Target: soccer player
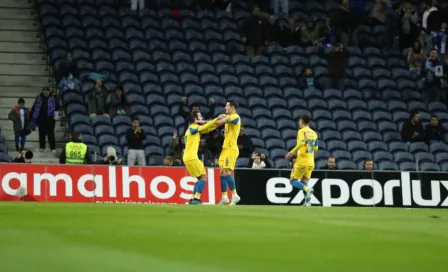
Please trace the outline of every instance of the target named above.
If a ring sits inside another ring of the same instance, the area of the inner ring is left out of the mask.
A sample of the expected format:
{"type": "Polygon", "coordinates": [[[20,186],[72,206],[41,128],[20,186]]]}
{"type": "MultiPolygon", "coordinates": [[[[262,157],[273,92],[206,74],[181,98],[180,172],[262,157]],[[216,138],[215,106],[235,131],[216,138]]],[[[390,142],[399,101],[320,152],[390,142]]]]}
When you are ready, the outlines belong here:
{"type": "Polygon", "coordinates": [[[309,124],[311,120],[310,115],[303,115],[300,117],[299,124],[300,128],[298,132],[297,141],[297,145],[286,155],[286,159],[290,160],[293,156],[295,152],[298,152],[296,162],[293,167],[290,178],[290,184],[294,187],[304,191],[305,201],[304,206],[310,206],[311,197],[314,190],[307,186],[309,180],[314,169],[314,154],[318,149],[318,138],[316,132],[309,128],[309,124]]]}
{"type": "Polygon", "coordinates": [[[184,136],[185,148],[183,156],[183,161],[185,165],[190,176],[195,177],[198,179],[194,187],[192,199],[190,200],[190,204],[202,204],[200,198],[205,186],[207,180],[206,177],[206,171],[203,163],[198,157],[198,151],[201,135],[202,134],[210,132],[215,129],[215,126],[217,119],[208,122],[204,125],[199,125],[205,123],[200,119],[202,119],[200,113],[196,112],[193,112],[188,115],[189,126],[184,136]]]}
{"type": "Polygon", "coordinates": [[[226,117],[221,119],[218,117],[218,120],[215,125],[217,127],[225,125],[225,136],[222,151],[219,158],[220,173],[220,177],[222,194],[222,198],[220,202],[221,205],[225,205],[229,204],[229,199],[227,193],[227,187],[231,188],[232,197],[229,205],[235,205],[241,200],[237,193],[236,188],[235,181],[232,175],[232,171],[234,170],[239,153],[237,142],[241,126],[241,120],[236,111],[238,105],[236,101],[228,101],[225,107],[226,115],[221,117],[226,117]]]}

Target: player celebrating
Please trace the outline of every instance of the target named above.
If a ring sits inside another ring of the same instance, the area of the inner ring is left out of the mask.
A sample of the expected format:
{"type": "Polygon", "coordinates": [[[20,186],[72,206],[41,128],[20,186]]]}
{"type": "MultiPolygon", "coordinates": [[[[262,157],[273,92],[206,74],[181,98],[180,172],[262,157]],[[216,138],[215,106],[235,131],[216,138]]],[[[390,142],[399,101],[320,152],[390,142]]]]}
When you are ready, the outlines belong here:
{"type": "Polygon", "coordinates": [[[205,187],[206,181],[206,171],[203,163],[198,157],[198,150],[201,136],[200,135],[211,131],[215,129],[214,125],[216,124],[217,119],[215,119],[202,126],[198,125],[204,123],[201,119],[201,114],[197,112],[193,112],[188,115],[189,126],[185,134],[184,138],[185,144],[185,148],[183,156],[183,161],[185,165],[190,176],[195,177],[198,179],[194,187],[192,199],[190,200],[190,204],[202,204],[200,198],[203,191],[205,187]]]}
{"type": "Polygon", "coordinates": [[[236,191],[235,181],[231,173],[235,168],[237,157],[238,159],[239,151],[237,141],[239,135],[241,124],[241,120],[239,116],[236,112],[238,106],[236,101],[231,101],[227,102],[225,107],[226,113],[225,118],[221,119],[218,117],[219,120],[215,123],[217,127],[221,126],[225,124],[225,136],[222,151],[219,158],[220,173],[220,177],[222,194],[222,198],[220,202],[221,205],[226,205],[230,203],[227,195],[227,187],[230,187],[232,195],[230,205],[235,205],[241,200],[236,191]]]}
{"type": "Polygon", "coordinates": [[[304,206],[310,206],[311,195],[313,194],[313,189],[308,187],[307,184],[314,169],[314,154],[318,149],[318,138],[316,132],[309,128],[309,124],[311,119],[309,115],[301,115],[299,123],[300,127],[297,138],[297,145],[286,155],[286,159],[290,160],[296,151],[298,151],[297,159],[291,173],[290,184],[294,187],[304,191],[305,201],[304,206]]]}

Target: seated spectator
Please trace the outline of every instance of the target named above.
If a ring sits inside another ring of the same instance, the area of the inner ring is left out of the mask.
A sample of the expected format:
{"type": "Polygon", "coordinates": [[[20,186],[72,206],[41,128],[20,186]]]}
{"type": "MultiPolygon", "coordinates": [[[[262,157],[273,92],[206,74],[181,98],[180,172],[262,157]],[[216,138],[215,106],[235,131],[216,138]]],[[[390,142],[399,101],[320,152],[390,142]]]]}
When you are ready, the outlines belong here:
{"type": "Polygon", "coordinates": [[[237,140],[237,142],[239,150],[239,157],[249,158],[249,157],[253,151],[253,145],[252,141],[250,137],[244,134],[244,128],[245,127],[241,126],[239,136],[237,140]]]}
{"type": "Polygon", "coordinates": [[[67,77],[63,77],[60,81],[58,85],[59,94],[63,95],[66,91],[78,91],[82,89],[81,82],[76,78],[67,77]]]}
{"type": "Polygon", "coordinates": [[[125,95],[120,87],[115,88],[115,92],[110,94],[109,99],[110,102],[109,107],[109,114],[111,118],[112,118],[117,115],[129,115],[130,111],[129,105],[129,101],[127,99],[126,95],[125,95]]]}
{"type": "Polygon", "coordinates": [[[249,168],[256,169],[271,168],[270,162],[269,161],[264,154],[262,154],[258,152],[253,152],[251,158],[247,167],[249,168]]]}
{"type": "Polygon", "coordinates": [[[94,118],[98,115],[103,115],[108,116],[107,112],[107,100],[108,92],[104,86],[102,85],[102,81],[99,79],[96,80],[96,85],[89,91],[88,100],[88,114],[90,118],[94,118]]]}
{"type": "Polygon", "coordinates": [[[263,43],[264,39],[263,38],[264,24],[261,18],[259,17],[260,13],[260,9],[258,6],[254,6],[252,13],[252,16],[247,19],[244,24],[242,28],[242,41],[247,47],[247,54],[250,56],[261,55],[263,48],[263,43]]]}
{"type": "Polygon", "coordinates": [[[406,2],[405,6],[397,11],[400,18],[399,39],[400,50],[406,49],[410,47],[415,39],[417,38],[417,25],[419,17],[418,16],[418,12],[414,10],[411,2],[406,2]]]}
{"type": "Polygon", "coordinates": [[[433,101],[445,101],[446,93],[440,88],[442,87],[441,80],[443,76],[443,68],[442,64],[438,58],[437,50],[433,49],[429,53],[429,57],[423,62],[421,70],[421,75],[423,83],[423,96],[426,103],[433,101]]]}
{"type": "Polygon", "coordinates": [[[333,45],[332,46],[332,51],[327,54],[321,54],[321,56],[327,59],[328,67],[328,72],[331,79],[331,87],[335,89],[339,89],[339,90],[343,89],[343,80],[345,77],[345,71],[348,65],[348,60],[349,56],[348,53],[342,44],[338,43],[333,45]]]}
{"type": "Polygon", "coordinates": [[[401,134],[403,141],[408,142],[415,142],[424,141],[425,139],[425,134],[423,126],[420,121],[420,115],[418,111],[411,111],[411,116],[408,121],[406,121],[403,125],[401,134]]]}
{"type": "Polygon", "coordinates": [[[434,43],[435,47],[439,53],[438,56],[442,64],[443,65],[447,66],[448,64],[448,57],[447,59],[448,54],[447,41],[448,41],[447,37],[448,37],[447,23],[443,22],[445,23],[442,23],[441,29],[436,35],[434,39],[434,43]]]}
{"type": "Polygon", "coordinates": [[[76,63],[74,62],[70,53],[66,54],[66,59],[61,61],[58,66],[55,74],[56,80],[56,84],[59,84],[62,79],[66,77],[71,79],[80,77],[79,76],[79,69],[76,63]]]}
{"type": "Polygon", "coordinates": [[[366,159],[364,163],[364,170],[368,171],[372,171],[374,166],[374,163],[372,159],[366,159]]]}
{"type": "Polygon", "coordinates": [[[431,118],[430,123],[426,126],[425,133],[427,143],[430,144],[433,142],[445,141],[445,128],[440,124],[437,116],[433,115],[431,118]]]}
{"type": "Polygon", "coordinates": [[[96,164],[111,165],[120,165],[124,164],[122,160],[117,157],[115,148],[110,146],[110,147],[107,148],[106,154],[103,159],[98,160],[94,163],[96,164]]]}
{"type": "Polygon", "coordinates": [[[200,142],[198,150],[198,155],[199,159],[203,162],[205,166],[209,166],[210,167],[214,166],[214,157],[207,146],[206,143],[205,139],[201,139],[200,142]]]}
{"type": "Polygon", "coordinates": [[[335,157],[331,156],[327,159],[327,161],[326,166],[321,169],[326,170],[338,170],[338,167],[337,169],[336,164],[335,157]]]}
{"type": "Polygon", "coordinates": [[[295,45],[299,45],[301,41],[300,38],[300,28],[296,23],[295,19],[291,18],[288,21],[288,25],[282,28],[281,32],[280,41],[281,44],[286,47],[286,46],[295,45]]]}
{"type": "Polygon", "coordinates": [[[416,40],[418,41],[414,41],[412,48],[410,48],[409,52],[408,50],[407,61],[409,65],[409,69],[411,73],[414,77],[416,77],[420,76],[422,63],[424,62],[426,58],[426,54],[424,50],[422,48],[420,41],[416,40]]]}
{"type": "Polygon", "coordinates": [[[299,83],[300,88],[304,89],[311,88],[315,88],[319,89],[319,86],[317,81],[315,78],[311,67],[307,67],[304,71],[300,78],[299,83]]]}
{"type": "Polygon", "coordinates": [[[280,29],[278,25],[277,24],[276,19],[274,15],[270,15],[268,19],[268,23],[265,25],[264,30],[264,41],[266,46],[272,45],[274,44],[278,44],[280,40],[280,29]]]}
{"type": "Polygon", "coordinates": [[[306,25],[301,28],[301,34],[300,32],[301,38],[301,44],[305,46],[310,46],[317,45],[317,44],[319,37],[319,29],[315,26],[313,21],[309,18],[306,22],[306,25]]]}
{"type": "Polygon", "coordinates": [[[220,134],[218,130],[216,130],[211,132],[209,137],[207,140],[207,144],[208,148],[212,154],[215,158],[219,156],[221,152],[224,139],[222,135],[220,134]]]}
{"type": "Polygon", "coordinates": [[[173,158],[170,156],[165,156],[163,162],[162,166],[166,167],[170,167],[173,166],[173,158]]]}

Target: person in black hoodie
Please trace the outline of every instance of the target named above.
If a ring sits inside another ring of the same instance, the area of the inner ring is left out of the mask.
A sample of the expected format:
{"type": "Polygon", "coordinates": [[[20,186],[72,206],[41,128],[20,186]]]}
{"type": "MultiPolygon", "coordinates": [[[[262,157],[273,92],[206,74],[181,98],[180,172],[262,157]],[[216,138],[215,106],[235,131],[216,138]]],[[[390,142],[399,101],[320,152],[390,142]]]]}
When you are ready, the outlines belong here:
{"type": "Polygon", "coordinates": [[[264,24],[262,20],[259,16],[260,12],[260,8],[257,6],[255,6],[252,12],[252,16],[247,19],[242,28],[242,41],[247,47],[247,54],[250,56],[259,55],[263,52],[264,34],[264,24]]]}
{"type": "Polygon", "coordinates": [[[278,44],[280,40],[280,28],[277,24],[275,15],[270,15],[268,19],[268,23],[265,25],[264,30],[264,36],[265,44],[266,46],[274,44],[278,44]]]}
{"type": "Polygon", "coordinates": [[[429,145],[433,142],[445,141],[445,128],[440,124],[437,116],[433,115],[431,118],[430,124],[427,125],[425,131],[426,140],[429,145]]]}
{"type": "Polygon", "coordinates": [[[425,141],[425,134],[423,126],[420,121],[420,115],[418,111],[411,111],[411,116],[408,121],[406,121],[403,125],[401,134],[402,136],[403,141],[408,142],[414,142],[425,141]]]}
{"type": "Polygon", "coordinates": [[[280,42],[283,46],[298,45],[300,44],[300,28],[296,23],[295,19],[291,18],[288,21],[288,26],[283,27],[281,31],[281,37],[280,42]]]}
{"type": "Polygon", "coordinates": [[[337,89],[343,89],[343,82],[342,82],[345,77],[345,71],[348,65],[348,57],[349,57],[348,53],[342,44],[338,43],[332,45],[332,52],[325,54],[320,54],[327,59],[328,65],[328,72],[331,79],[331,87],[337,89]]]}

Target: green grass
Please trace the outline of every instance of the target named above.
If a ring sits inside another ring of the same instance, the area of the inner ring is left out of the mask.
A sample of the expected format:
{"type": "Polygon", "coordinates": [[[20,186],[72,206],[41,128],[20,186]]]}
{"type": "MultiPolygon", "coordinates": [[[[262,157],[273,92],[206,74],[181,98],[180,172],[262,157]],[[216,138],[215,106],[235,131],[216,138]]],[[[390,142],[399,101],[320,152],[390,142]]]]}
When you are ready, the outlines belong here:
{"type": "Polygon", "coordinates": [[[84,204],[4,203],[0,203],[0,271],[10,272],[23,271],[67,272],[76,271],[108,272],[121,271],[125,272],[140,271],[296,271],[395,271],[445,271],[448,258],[448,210],[360,208],[343,208],[247,206],[118,205],[84,204]]]}

